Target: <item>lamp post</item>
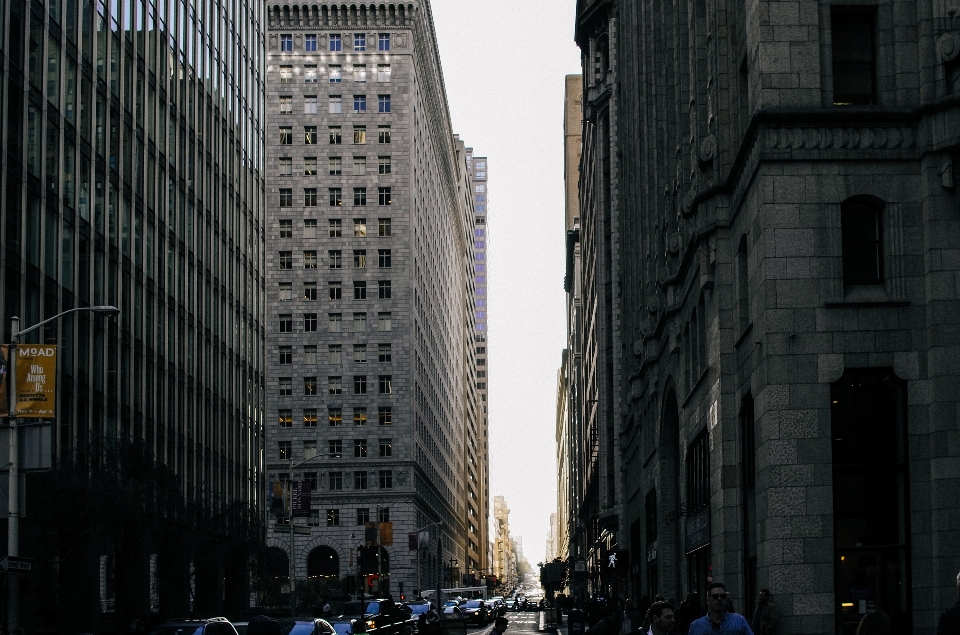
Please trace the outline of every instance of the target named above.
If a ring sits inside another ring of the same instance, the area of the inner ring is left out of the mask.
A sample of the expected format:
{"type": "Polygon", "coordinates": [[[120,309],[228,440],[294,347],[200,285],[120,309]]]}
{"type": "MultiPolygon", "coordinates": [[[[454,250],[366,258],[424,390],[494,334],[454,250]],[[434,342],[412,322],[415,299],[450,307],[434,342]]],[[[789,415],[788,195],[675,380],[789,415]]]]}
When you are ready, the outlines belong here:
{"type": "MultiPolygon", "coordinates": [[[[80,312],[89,312],[110,317],[118,315],[121,311],[115,306],[95,306],[70,309],[20,331],[20,319],[16,316],[11,317],[11,336],[9,349],[7,390],[8,396],[8,421],[10,429],[9,440],[8,521],[8,556],[19,556],[19,524],[20,506],[19,483],[19,444],[16,412],[17,404],[17,388],[16,369],[17,345],[22,337],[71,313],[80,312]]],[[[19,627],[19,579],[16,574],[11,574],[8,583],[8,628],[10,632],[19,627]]]]}
{"type": "Polygon", "coordinates": [[[293,517],[292,513],[293,475],[293,470],[319,457],[315,456],[305,459],[294,466],[292,456],[292,448],[288,457],[289,472],[288,475],[289,480],[288,485],[290,493],[287,497],[288,504],[287,513],[290,544],[290,557],[288,560],[288,573],[290,585],[290,600],[291,616],[296,616],[295,595],[295,549],[294,545],[295,537],[293,517]]]}

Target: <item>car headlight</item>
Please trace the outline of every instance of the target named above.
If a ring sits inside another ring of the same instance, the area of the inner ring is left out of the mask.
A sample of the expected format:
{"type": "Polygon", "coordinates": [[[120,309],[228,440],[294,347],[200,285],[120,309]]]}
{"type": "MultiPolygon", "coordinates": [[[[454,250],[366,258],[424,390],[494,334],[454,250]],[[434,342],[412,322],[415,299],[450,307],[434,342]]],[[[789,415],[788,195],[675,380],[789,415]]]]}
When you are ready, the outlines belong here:
{"type": "Polygon", "coordinates": [[[371,620],[366,621],[368,628],[374,628],[375,626],[375,621],[371,620]]]}

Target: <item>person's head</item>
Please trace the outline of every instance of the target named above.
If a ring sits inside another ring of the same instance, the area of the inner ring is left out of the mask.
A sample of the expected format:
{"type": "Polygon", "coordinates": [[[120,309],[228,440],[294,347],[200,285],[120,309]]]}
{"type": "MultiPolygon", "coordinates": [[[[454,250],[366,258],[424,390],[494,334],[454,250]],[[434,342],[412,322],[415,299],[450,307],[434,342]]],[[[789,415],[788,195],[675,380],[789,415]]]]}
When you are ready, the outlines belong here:
{"type": "Polygon", "coordinates": [[[506,617],[501,616],[496,618],[495,623],[495,629],[501,633],[505,631],[508,627],[509,622],[506,617]]]}
{"type": "Polygon", "coordinates": [[[770,599],[770,593],[768,589],[761,589],[759,593],[759,602],[768,602],[770,599]]]}
{"type": "Polygon", "coordinates": [[[891,618],[885,614],[882,610],[873,610],[866,613],[862,619],[856,631],[856,635],[891,635],[891,618]]]}
{"type": "Polygon", "coordinates": [[[675,608],[672,604],[662,601],[658,601],[653,604],[650,609],[651,624],[655,627],[655,632],[673,632],[676,623],[675,608]]]}
{"type": "Polygon", "coordinates": [[[625,603],[625,610],[627,611],[631,611],[635,610],[635,606],[632,600],[633,599],[627,599],[625,603]]]}
{"type": "Polygon", "coordinates": [[[708,609],[712,614],[719,615],[726,612],[727,597],[727,593],[723,584],[719,582],[714,582],[707,586],[707,605],[708,609]]]}

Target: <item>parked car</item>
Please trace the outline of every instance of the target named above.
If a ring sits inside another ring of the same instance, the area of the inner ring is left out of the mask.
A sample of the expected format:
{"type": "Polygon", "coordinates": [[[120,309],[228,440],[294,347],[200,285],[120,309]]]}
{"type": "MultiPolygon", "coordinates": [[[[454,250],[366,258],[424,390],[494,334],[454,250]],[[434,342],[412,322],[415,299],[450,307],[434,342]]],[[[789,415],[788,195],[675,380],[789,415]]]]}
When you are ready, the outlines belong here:
{"type": "Polygon", "coordinates": [[[504,615],[506,607],[502,596],[494,596],[487,601],[490,606],[491,610],[491,614],[495,617],[504,615]]]}
{"type": "Polygon", "coordinates": [[[487,624],[493,617],[488,606],[484,600],[468,600],[460,607],[465,619],[469,622],[475,623],[482,626],[487,624]]]}
{"type": "Polygon", "coordinates": [[[149,635],[237,635],[236,629],[226,618],[217,617],[208,619],[179,619],[169,620],[158,626],[149,635]]]}
{"type": "Polygon", "coordinates": [[[326,620],[319,618],[302,617],[304,618],[282,618],[278,619],[281,626],[281,635],[335,635],[335,630],[331,624],[326,620]]]}
{"type": "Polygon", "coordinates": [[[413,635],[416,630],[416,621],[410,608],[387,599],[379,599],[370,601],[356,601],[343,603],[339,614],[329,621],[338,635],[346,635],[352,620],[361,619],[366,623],[366,632],[379,635],[413,635]]]}

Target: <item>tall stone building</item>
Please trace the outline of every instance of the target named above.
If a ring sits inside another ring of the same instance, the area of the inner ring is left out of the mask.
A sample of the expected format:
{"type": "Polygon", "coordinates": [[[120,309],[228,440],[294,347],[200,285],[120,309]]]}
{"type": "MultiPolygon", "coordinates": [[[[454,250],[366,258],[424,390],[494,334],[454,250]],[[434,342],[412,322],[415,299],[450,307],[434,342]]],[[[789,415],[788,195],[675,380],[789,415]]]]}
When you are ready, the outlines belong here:
{"type": "Polygon", "coordinates": [[[471,562],[482,563],[482,509],[468,496],[483,472],[467,472],[482,405],[476,386],[474,249],[474,200],[465,147],[452,133],[428,1],[384,5],[270,3],[267,82],[268,159],[267,306],[267,481],[309,483],[312,510],[306,518],[280,516],[269,523],[268,542],[279,551],[296,581],[330,582],[338,591],[357,592],[359,576],[381,573],[379,585],[371,580],[368,592],[402,594],[460,581],[459,572],[471,562]],[[380,558],[372,545],[357,561],[372,522],[392,529],[393,541],[380,531],[380,558]],[[430,526],[430,548],[408,551],[407,534],[430,526]]]}
{"type": "Polygon", "coordinates": [[[20,517],[20,556],[34,559],[35,575],[20,582],[19,624],[14,612],[4,616],[29,632],[126,630],[132,619],[146,613],[170,617],[196,610],[246,609],[249,596],[247,532],[260,517],[263,361],[262,256],[264,229],[262,154],[264,12],[256,2],[8,2],[0,4],[0,56],[2,72],[0,179],[3,193],[0,314],[6,330],[13,315],[21,317],[21,330],[69,309],[112,304],[122,309],[116,320],[76,312],[27,337],[27,343],[60,344],[56,418],[53,424],[54,472],[25,475],[26,513],[20,517]]]}
{"type": "MultiPolygon", "coordinates": [[[[621,306],[621,371],[614,396],[623,465],[618,547],[629,550],[640,579],[632,580],[634,595],[658,592],[680,598],[716,579],[725,582],[737,608],[751,616],[757,589],[768,587],[781,614],[781,633],[853,633],[864,612],[874,606],[892,616],[895,632],[933,633],[938,612],[956,600],[955,575],[960,566],[959,455],[960,346],[954,327],[960,317],[956,254],[960,245],[957,183],[960,142],[956,12],[946,3],[850,2],[661,3],[648,5],[610,0],[579,1],[577,40],[584,54],[584,169],[600,175],[596,193],[581,192],[582,218],[609,191],[615,202],[610,236],[620,239],[612,282],[621,306]]],[[[584,266],[585,289],[594,275],[584,266]]]]}
{"type": "Polygon", "coordinates": [[[518,560],[514,542],[510,535],[509,522],[509,515],[510,511],[504,496],[495,496],[493,514],[495,531],[494,542],[493,574],[498,578],[504,588],[514,588],[518,583],[518,560]]]}

